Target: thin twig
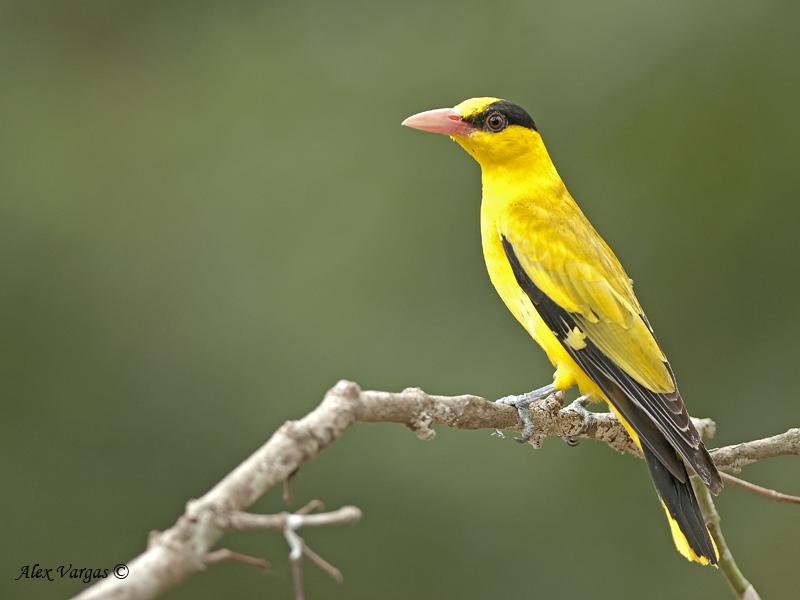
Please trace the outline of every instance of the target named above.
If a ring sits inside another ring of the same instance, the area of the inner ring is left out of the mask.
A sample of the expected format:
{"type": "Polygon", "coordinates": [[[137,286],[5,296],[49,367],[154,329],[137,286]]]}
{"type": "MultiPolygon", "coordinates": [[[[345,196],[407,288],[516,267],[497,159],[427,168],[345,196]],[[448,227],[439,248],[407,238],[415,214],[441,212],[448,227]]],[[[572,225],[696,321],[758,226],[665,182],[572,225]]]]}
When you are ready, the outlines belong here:
{"type": "Polygon", "coordinates": [[[800,497],[788,495],[750,483],[726,473],[722,472],[720,474],[723,481],[725,482],[772,500],[776,501],[796,504],[800,504],[800,497]]]}
{"type": "Polygon", "coordinates": [[[271,567],[270,562],[262,558],[258,558],[234,552],[226,548],[222,548],[208,553],[203,557],[203,563],[207,566],[226,560],[233,560],[257,567],[266,572],[271,567]]]}
{"type": "Polygon", "coordinates": [[[286,477],[283,482],[283,490],[282,497],[283,501],[287,504],[291,503],[293,497],[292,490],[292,480],[296,475],[300,469],[296,469],[286,477]]]}
{"type": "Polygon", "coordinates": [[[311,560],[330,575],[337,582],[341,583],[344,579],[341,571],[326,561],[309,547],[308,545],[304,543],[303,548],[303,553],[311,560]]]}
{"type": "Polygon", "coordinates": [[[229,514],[226,524],[228,528],[240,530],[259,529],[274,529],[283,530],[291,520],[293,528],[316,526],[323,526],[337,524],[347,524],[356,522],[363,516],[361,511],[357,507],[348,505],[337,510],[323,513],[306,514],[285,512],[269,515],[248,513],[242,511],[229,514]]]}
{"type": "Polygon", "coordinates": [[[310,501],[307,505],[295,511],[294,510],[294,514],[301,515],[305,515],[314,511],[324,511],[325,508],[324,503],[317,499],[315,499],[310,501]]]}
{"type": "Polygon", "coordinates": [[[305,600],[302,569],[302,557],[301,557],[291,559],[293,578],[295,593],[295,600],[305,600]]]}
{"type": "Polygon", "coordinates": [[[719,566],[734,594],[738,600],[760,600],[760,597],[752,585],[744,576],[739,569],[728,547],[721,530],[721,519],[716,509],[711,495],[707,487],[694,475],[690,479],[702,512],[706,520],[707,527],[713,538],[719,552],[719,566]]]}

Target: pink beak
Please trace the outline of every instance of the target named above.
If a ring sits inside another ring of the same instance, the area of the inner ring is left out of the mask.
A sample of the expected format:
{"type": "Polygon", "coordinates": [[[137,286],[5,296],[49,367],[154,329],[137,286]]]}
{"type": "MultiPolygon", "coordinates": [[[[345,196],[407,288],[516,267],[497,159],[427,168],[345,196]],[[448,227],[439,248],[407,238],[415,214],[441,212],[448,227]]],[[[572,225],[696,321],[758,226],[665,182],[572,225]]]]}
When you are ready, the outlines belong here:
{"type": "Polygon", "coordinates": [[[429,132],[446,134],[452,136],[466,136],[476,129],[462,120],[458,112],[452,108],[442,108],[419,113],[409,117],[402,122],[402,125],[429,132]]]}

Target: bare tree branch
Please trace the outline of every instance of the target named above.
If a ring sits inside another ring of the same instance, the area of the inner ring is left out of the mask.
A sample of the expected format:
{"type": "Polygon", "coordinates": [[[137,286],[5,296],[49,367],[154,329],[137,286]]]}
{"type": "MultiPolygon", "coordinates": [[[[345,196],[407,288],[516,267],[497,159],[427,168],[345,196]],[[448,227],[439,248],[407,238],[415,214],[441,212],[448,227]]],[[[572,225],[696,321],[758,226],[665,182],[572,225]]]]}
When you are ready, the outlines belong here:
{"type": "Polygon", "coordinates": [[[800,504],[800,497],[783,494],[776,491],[759,486],[725,473],[720,473],[722,480],[733,485],[762,496],[768,499],[781,502],[800,504]]]}
{"type": "MultiPolygon", "coordinates": [[[[431,429],[431,425],[439,424],[454,428],[471,430],[485,428],[521,432],[523,426],[515,409],[507,405],[496,404],[474,395],[448,396],[429,395],[418,388],[408,388],[400,393],[373,391],[361,391],[359,395],[365,409],[358,420],[362,422],[393,422],[405,424],[422,439],[433,439],[435,432],[431,429]]],[[[535,433],[530,443],[536,447],[540,446],[543,439],[549,436],[567,436],[588,438],[604,442],[616,450],[641,456],[640,452],[616,417],[613,413],[594,413],[594,423],[587,433],[583,432],[585,425],[582,415],[563,407],[565,395],[561,391],[530,404],[531,419],[535,433]]],[[[711,419],[692,419],[702,437],[709,438],[714,436],[716,425],[711,419]]]]}
{"type": "Polygon", "coordinates": [[[785,455],[800,455],[800,427],[789,430],[785,433],[768,438],[716,449],[710,452],[713,459],[718,468],[736,473],[740,472],[742,466],[765,459],[785,455]]]}
{"type": "MultiPolygon", "coordinates": [[[[450,397],[429,395],[415,387],[399,393],[363,391],[354,382],[340,381],[330,390],[316,409],[298,421],[288,421],[277,430],[268,441],[201,498],[187,503],[185,512],[170,529],[151,535],[146,550],[128,563],[129,573],[127,579],[103,579],[74,598],[82,600],[109,598],[124,600],[152,599],[189,577],[206,569],[210,550],[228,529],[242,527],[273,527],[283,518],[283,530],[288,540],[293,534],[298,518],[305,525],[352,521],[355,507],[345,507],[333,513],[310,515],[249,515],[243,511],[274,485],[287,480],[302,465],[324,450],[356,422],[392,422],[405,424],[422,439],[432,439],[435,434],[431,425],[439,424],[461,429],[493,428],[521,432],[522,425],[514,408],[470,395],[450,397]],[[329,515],[340,513],[332,522],[329,515]]],[[[537,447],[546,436],[569,436],[595,439],[606,443],[616,450],[642,456],[614,414],[598,413],[590,430],[584,434],[584,419],[574,411],[563,408],[563,393],[557,393],[530,405],[531,418],[536,434],[530,442],[537,447]]],[[[800,430],[792,430],[781,436],[711,451],[719,467],[734,470],[744,464],[772,456],[798,453],[800,430]]],[[[694,423],[703,437],[713,437],[715,426],[710,419],[694,419],[694,423]]],[[[293,547],[292,564],[296,574],[300,572],[299,556],[293,547]]],[[[295,593],[302,594],[301,586],[295,593]]]]}

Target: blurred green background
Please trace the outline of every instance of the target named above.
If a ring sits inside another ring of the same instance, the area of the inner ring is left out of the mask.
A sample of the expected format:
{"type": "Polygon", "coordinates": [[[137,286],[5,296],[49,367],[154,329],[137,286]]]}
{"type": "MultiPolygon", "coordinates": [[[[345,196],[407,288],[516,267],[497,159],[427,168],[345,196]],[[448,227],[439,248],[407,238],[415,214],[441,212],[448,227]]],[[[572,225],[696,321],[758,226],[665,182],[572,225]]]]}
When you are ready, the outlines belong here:
{"type": "MultiPolygon", "coordinates": [[[[190,497],[198,497],[267,439],[281,423],[308,413],[339,378],[351,378],[365,388],[397,391],[413,385],[438,394],[475,393],[492,399],[546,384],[553,369],[494,293],[483,266],[478,232],[479,166],[448,139],[399,127],[405,116],[484,94],[508,98],[530,110],[571,193],[624,264],[670,359],[691,412],[719,423],[714,447],[776,434],[800,423],[795,387],[800,359],[800,168],[800,4],[793,1],[466,1],[454,2],[3,2],[0,6],[0,459],[2,539],[0,595],[6,598],[65,598],[85,587],[80,581],[14,581],[25,564],[110,568],[143,551],[148,531],[172,525],[190,497]]],[[[358,525],[305,531],[307,543],[346,575],[340,586],[310,564],[305,568],[308,598],[730,598],[721,573],[687,563],[675,550],[643,462],[587,441],[574,450],[552,438],[537,452],[481,432],[440,431],[434,442],[422,442],[400,425],[357,425],[295,479],[295,508],[317,497],[330,508],[356,503],[366,515],[358,525]]],[[[798,506],[772,503],[729,486],[717,500],[727,539],[744,572],[765,598],[791,598],[800,584],[797,558],[798,506]]],[[[222,545],[273,561],[268,575],[241,564],[220,564],[167,594],[167,598],[293,598],[285,541],[275,531],[227,535],[222,545]]],[[[783,457],[745,468],[744,478],[799,495],[798,462],[783,457]]],[[[283,511],[280,490],[272,490],[253,510],[283,511]]]]}

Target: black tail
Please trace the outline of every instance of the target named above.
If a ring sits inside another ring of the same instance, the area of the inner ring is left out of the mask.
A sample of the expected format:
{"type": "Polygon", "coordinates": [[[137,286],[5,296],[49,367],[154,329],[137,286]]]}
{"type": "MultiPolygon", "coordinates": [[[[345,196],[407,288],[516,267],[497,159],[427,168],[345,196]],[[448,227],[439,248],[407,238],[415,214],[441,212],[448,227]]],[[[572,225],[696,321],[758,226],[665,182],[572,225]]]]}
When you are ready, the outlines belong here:
{"type": "Polygon", "coordinates": [[[698,502],[690,483],[688,474],[684,475],[685,483],[678,480],[646,445],[642,445],[642,450],[657,492],[668,515],[676,547],[687,559],[714,565],[718,564],[718,552],[705,524],[704,518],[699,508],[698,502]]]}

